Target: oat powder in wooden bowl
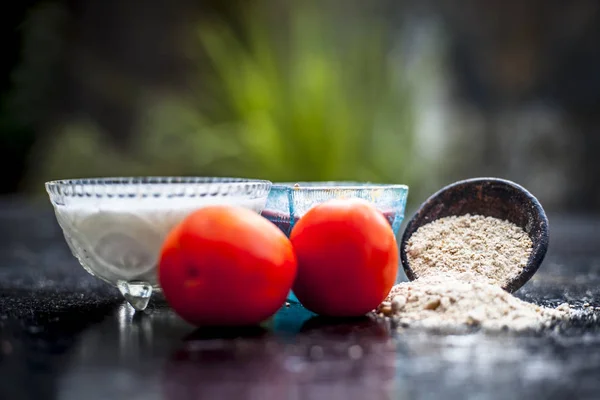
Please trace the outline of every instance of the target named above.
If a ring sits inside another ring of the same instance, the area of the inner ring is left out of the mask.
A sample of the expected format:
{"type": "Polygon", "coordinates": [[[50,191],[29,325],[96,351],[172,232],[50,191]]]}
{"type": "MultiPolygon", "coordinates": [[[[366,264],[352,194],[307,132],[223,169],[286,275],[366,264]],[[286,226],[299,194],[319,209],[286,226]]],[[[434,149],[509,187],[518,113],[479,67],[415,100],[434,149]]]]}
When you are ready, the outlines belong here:
{"type": "Polygon", "coordinates": [[[401,327],[414,326],[439,329],[452,329],[464,327],[477,327],[488,330],[539,330],[567,318],[570,312],[568,305],[564,304],[555,309],[543,307],[520,300],[509,293],[518,289],[535,273],[544,257],[548,245],[547,220],[541,205],[529,192],[512,182],[493,178],[480,178],[455,183],[441,190],[426,201],[409,223],[401,243],[401,257],[404,268],[411,282],[403,282],[394,287],[388,297],[377,310],[380,316],[393,317],[401,327]]]}

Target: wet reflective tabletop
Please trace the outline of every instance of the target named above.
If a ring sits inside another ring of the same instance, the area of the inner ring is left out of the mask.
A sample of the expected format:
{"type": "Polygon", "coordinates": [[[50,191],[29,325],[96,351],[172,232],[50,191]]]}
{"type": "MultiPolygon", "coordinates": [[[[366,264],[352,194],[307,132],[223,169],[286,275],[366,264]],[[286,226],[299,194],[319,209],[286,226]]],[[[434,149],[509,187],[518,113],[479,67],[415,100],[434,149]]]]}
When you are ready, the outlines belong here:
{"type": "Polygon", "coordinates": [[[284,308],[263,328],[236,330],[197,330],[181,321],[160,300],[152,303],[147,313],[137,315],[123,302],[118,292],[87,274],[70,255],[48,205],[4,200],[0,205],[0,399],[321,399],[464,399],[598,398],[600,391],[600,246],[600,220],[588,217],[551,217],[551,243],[549,256],[534,279],[518,292],[519,298],[551,305],[566,301],[587,311],[583,317],[558,330],[537,334],[495,334],[441,335],[415,330],[396,333],[385,323],[367,318],[335,322],[318,318],[296,306],[284,308]]]}

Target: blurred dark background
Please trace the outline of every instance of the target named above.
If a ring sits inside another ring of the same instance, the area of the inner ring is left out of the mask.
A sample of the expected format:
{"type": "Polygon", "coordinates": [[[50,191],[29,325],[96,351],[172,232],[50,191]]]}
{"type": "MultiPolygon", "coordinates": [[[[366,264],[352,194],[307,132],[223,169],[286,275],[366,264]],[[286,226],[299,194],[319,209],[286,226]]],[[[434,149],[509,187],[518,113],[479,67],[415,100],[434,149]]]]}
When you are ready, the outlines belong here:
{"type": "Polygon", "coordinates": [[[97,1],[18,1],[0,12],[4,56],[0,78],[1,193],[43,196],[43,181],[60,178],[113,175],[205,175],[258,177],[273,180],[356,180],[408,183],[413,206],[443,185],[462,178],[488,175],[513,179],[531,190],[551,213],[596,213],[600,211],[600,65],[600,3],[594,0],[505,2],[500,0],[378,1],[341,0],[313,1],[258,0],[248,1],[191,0],[97,1]]]}

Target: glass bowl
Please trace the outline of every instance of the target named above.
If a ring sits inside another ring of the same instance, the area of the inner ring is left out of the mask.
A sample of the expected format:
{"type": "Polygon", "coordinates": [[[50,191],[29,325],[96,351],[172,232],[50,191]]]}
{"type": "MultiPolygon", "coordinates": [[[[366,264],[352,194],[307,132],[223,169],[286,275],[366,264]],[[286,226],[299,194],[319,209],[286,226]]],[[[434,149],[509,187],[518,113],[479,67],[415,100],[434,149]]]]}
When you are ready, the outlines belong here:
{"type": "Polygon", "coordinates": [[[260,213],[265,205],[271,186],[269,181],[233,178],[174,177],[120,177],[65,180],[46,182],[46,188],[55,211],[57,220],[63,231],[67,244],[84,269],[93,275],[117,287],[129,303],[137,310],[145,309],[153,291],[160,291],[156,270],[160,248],[170,230],[192,212],[207,205],[226,204],[242,206],[260,213]]]}
{"type": "Polygon", "coordinates": [[[318,204],[334,198],[361,198],[370,202],[385,215],[396,236],[403,220],[408,193],[408,186],[399,184],[378,184],[341,181],[343,182],[313,182],[273,183],[265,208],[261,214],[275,224],[288,236],[294,225],[309,209],[318,204]]]}
{"type": "MultiPolygon", "coordinates": [[[[313,182],[277,183],[273,184],[265,207],[261,214],[276,225],[289,237],[294,225],[309,209],[318,204],[334,198],[360,198],[369,201],[383,214],[390,224],[396,237],[403,219],[408,195],[408,186],[399,184],[378,184],[341,181],[343,182],[313,182]]],[[[288,296],[288,301],[298,302],[295,296],[292,292],[288,296]]]]}

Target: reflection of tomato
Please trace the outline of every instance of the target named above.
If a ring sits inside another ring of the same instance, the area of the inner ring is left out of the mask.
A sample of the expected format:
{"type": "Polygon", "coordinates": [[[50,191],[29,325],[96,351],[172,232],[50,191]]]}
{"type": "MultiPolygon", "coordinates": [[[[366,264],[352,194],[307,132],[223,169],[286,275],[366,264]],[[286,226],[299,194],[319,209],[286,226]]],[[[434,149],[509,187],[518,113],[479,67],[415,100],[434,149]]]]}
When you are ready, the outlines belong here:
{"type": "Polygon", "coordinates": [[[374,309],[385,299],[395,282],[398,266],[398,251],[394,233],[383,215],[368,202],[357,199],[329,201],[316,206],[307,212],[296,224],[290,236],[298,261],[298,273],[293,289],[300,302],[308,309],[319,314],[340,317],[362,315],[374,309]]]}
{"type": "Polygon", "coordinates": [[[180,316],[192,324],[201,325],[250,325],[259,323],[274,314],[284,302],[293,282],[296,272],[296,259],[290,242],[277,227],[256,213],[243,208],[227,206],[211,206],[200,209],[189,216],[169,234],[162,248],[159,269],[159,281],[167,301],[180,316]]]}
{"type": "Polygon", "coordinates": [[[303,333],[313,333],[313,336],[324,337],[330,337],[343,339],[353,336],[366,341],[374,343],[390,338],[390,334],[386,325],[383,321],[371,317],[365,316],[350,318],[334,318],[323,316],[315,316],[305,322],[302,326],[300,332],[303,333]]]}
{"type": "Polygon", "coordinates": [[[164,400],[228,399],[243,400],[270,399],[282,399],[290,397],[289,394],[297,391],[292,387],[294,375],[284,365],[285,353],[284,347],[279,341],[267,337],[255,338],[240,337],[235,339],[190,339],[171,355],[162,366],[161,387],[164,400]]]}

